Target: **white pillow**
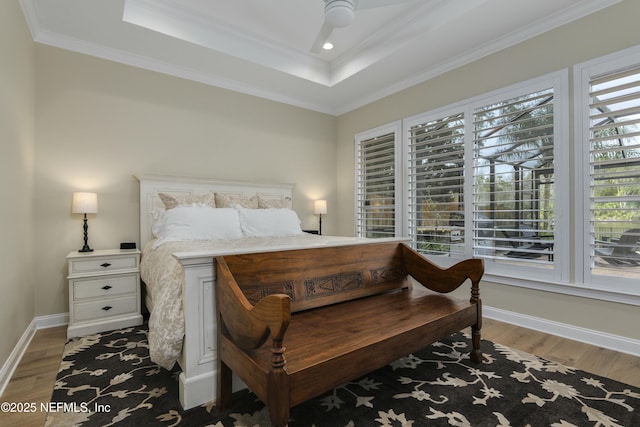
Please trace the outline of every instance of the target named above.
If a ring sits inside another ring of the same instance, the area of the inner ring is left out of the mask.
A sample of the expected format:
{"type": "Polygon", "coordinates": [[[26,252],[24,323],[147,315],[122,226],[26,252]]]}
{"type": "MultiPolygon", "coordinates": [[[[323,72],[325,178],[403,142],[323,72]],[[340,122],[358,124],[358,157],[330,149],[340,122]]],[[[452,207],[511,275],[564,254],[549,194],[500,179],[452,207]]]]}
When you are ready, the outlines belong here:
{"type": "Polygon", "coordinates": [[[158,239],[154,245],[155,248],[161,243],[169,241],[186,241],[201,240],[234,239],[243,237],[238,211],[231,208],[214,208],[203,205],[182,205],[169,210],[165,211],[158,232],[158,239]]]}
{"type": "Polygon", "coordinates": [[[269,237],[288,236],[302,234],[301,226],[301,222],[294,210],[284,208],[250,209],[244,208],[238,205],[233,206],[239,211],[240,223],[243,234],[247,237],[269,237]]]}
{"type": "Polygon", "coordinates": [[[162,230],[165,210],[156,208],[151,213],[151,229],[153,237],[158,238],[162,230]]]}

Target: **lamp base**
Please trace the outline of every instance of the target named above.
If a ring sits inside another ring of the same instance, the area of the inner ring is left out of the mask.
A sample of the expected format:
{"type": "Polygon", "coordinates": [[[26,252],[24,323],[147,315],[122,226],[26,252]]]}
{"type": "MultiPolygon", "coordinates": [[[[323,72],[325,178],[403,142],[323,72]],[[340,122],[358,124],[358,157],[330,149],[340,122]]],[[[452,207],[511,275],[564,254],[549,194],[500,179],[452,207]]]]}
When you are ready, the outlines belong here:
{"type": "Polygon", "coordinates": [[[90,248],[88,244],[88,230],[87,215],[85,212],[84,217],[83,229],[84,239],[84,243],[83,247],[78,251],[82,253],[87,252],[93,252],[93,249],[90,248]]]}

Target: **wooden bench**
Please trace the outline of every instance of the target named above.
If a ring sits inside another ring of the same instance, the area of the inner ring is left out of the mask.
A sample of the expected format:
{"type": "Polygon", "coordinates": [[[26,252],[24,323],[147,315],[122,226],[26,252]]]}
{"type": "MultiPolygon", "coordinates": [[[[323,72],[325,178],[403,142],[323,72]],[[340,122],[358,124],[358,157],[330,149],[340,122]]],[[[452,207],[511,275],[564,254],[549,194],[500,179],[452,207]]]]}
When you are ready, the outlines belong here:
{"type": "Polygon", "coordinates": [[[479,294],[479,283],[483,273],[483,260],[467,259],[447,269],[441,269],[404,244],[396,242],[378,243],[217,257],[217,277],[216,292],[218,323],[218,353],[217,406],[221,411],[231,407],[232,371],[268,406],[272,423],[276,427],[288,425],[290,408],[344,383],[364,375],[469,326],[473,329],[471,360],[480,364],[481,301],[479,294]],[[444,294],[457,288],[468,279],[471,283],[471,300],[454,299],[444,294]]]}

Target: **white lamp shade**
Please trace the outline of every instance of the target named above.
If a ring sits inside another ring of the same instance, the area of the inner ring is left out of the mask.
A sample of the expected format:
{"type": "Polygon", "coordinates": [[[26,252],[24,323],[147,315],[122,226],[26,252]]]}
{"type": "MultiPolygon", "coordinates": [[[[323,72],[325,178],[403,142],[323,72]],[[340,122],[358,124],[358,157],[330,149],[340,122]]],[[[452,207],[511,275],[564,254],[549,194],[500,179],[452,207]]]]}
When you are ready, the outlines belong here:
{"type": "Polygon", "coordinates": [[[318,200],[314,201],[314,213],[317,214],[326,214],[327,212],[327,201],[325,200],[318,200]]]}
{"type": "Polygon", "coordinates": [[[97,194],[88,192],[73,192],[72,207],[72,213],[90,214],[94,214],[98,212],[97,207],[97,194]]]}

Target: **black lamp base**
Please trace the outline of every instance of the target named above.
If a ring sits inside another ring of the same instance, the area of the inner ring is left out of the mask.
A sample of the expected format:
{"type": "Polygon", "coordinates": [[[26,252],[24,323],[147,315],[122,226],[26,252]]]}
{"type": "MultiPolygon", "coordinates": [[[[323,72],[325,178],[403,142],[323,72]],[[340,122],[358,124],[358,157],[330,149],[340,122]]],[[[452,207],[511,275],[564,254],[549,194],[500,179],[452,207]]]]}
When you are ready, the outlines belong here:
{"type": "Polygon", "coordinates": [[[82,248],[78,252],[84,253],[85,252],[93,252],[93,249],[90,248],[88,244],[88,229],[87,216],[85,212],[84,217],[83,231],[84,233],[84,244],[82,248]]]}

